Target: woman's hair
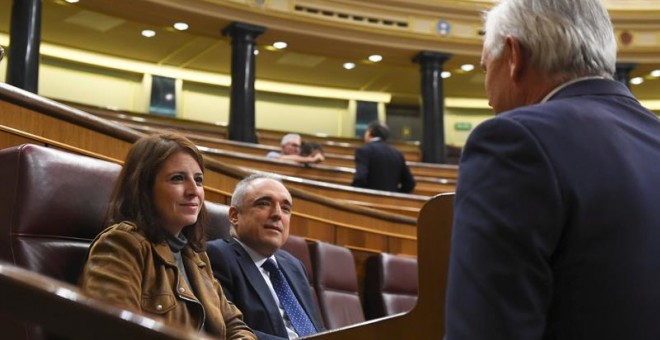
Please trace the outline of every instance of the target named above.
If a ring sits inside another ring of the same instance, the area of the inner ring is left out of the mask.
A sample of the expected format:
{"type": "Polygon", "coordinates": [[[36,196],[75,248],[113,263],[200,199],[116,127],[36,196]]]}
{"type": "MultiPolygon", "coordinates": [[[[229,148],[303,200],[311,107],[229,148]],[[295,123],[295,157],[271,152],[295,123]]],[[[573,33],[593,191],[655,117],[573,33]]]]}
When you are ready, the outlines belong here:
{"type": "Polygon", "coordinates": [[[310,156],[316,153],[320,153],[323,154],[323,149],[322,147],[319,143],[311,141],[309,142],[302,142],[301,145],[300,152],[300,156],[310,156]]]}
{"type": "MultiPolygon", "coordinates": [[[[203,173],[204,169],[203,156],[191,141],[177,133],[165,132],[140,138],[130,149],[121,172],[114,187],[106,216],[106,224],[110,225],[125,221],[133,222],[145,235],[152,243],[159,243],[165,241],[167,231],[163,228],[154,204],[154,189],[155,177],[167,158],[176,153],[181,151],[193,156],[203,173]]],[[[193,249],[200,251],[204,249],[204,230],[207,220],[207,213],[206,208],[203,204],[195,224],[184,227],[183,232],[193,249]]]]}
{"type": "Polygon", "coordinates": [[[615,71],[616,63],[617,44],[610,18],[604,6],[597,0],[503,0],[485,14],[485,29],[484,52],[496,59],[502,54],[505,36],[512,36],[518,39],[524,51],[530,58],[532,63],[547,75],[562,78],[557,80],[567,80],[582,76],[597,76],[612,77],[615,71]]]}

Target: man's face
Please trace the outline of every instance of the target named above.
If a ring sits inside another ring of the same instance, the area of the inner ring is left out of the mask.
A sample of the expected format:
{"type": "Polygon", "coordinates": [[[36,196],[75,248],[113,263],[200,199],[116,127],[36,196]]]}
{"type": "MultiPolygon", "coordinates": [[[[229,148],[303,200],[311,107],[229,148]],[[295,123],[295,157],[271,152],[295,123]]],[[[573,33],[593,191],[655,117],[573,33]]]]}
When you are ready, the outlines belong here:
{"type": "Polygon", "coordinates": [[[292,209],[292,197],[282,183],[271,179],[258,179],[250,183],[240,210],[233,206],[229,210],[230,221],[235,227],[237,235],[240,240],[263,256],[269,257],[284,244],[288,238],[290,221],[292,209]]]}
{"type": "Polygon", "coordinates": [[[282,154],[285,155],[298,155],[300,151],[301,141],[300,139],[289,139],[288,142],[283,145],[282,146],[282,154]]]}

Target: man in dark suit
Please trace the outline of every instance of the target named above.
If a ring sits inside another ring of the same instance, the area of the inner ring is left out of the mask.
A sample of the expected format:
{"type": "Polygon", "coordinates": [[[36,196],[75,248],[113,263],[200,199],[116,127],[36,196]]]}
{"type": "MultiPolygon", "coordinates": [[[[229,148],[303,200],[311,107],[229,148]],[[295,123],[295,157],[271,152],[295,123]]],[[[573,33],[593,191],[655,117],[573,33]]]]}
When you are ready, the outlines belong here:
{"type": "Polygon", "coordinates": [[[389,130],[386,125],[374,121],[368,125],[364,135],[364,139],[366,144],[357,149],[355,153],[355,172],[351,186],[387,191],[408,193],[412,192],[416,184],[408,166],[402,153],[392,146],[385,142],[389,136],[389,130]]]}
{"type": "Polygon", "coordinates": [[[207,243],[207,251],[213,267],[214,274],[220,282],[227,299],[233,302],[243,313],[245,323],[252,328],[260,339],[287,339],[315,333],[324,330],[317,305],[313,298],[306,272],[301,262],[289,253],[279,248],[288,240],[292,203],[291,195],[278,178],[259,173],[244,179],[238,183],[234,192],[229,210],[229,219],[232,225],[232,233],[235,237],[229,240],[215,240],[207,243]],[[293,294],[284,298],[280,293],[275,275],[265,264],[273,260],[293,294]],[[288,310],[287,303],[297,303],[300,313],[288,310]]]}
{"type": "Polygon", "coordinates": [[[485,85],[490,104],[498,115],[476,127],[466,143],[459,167],[446,304],[447,340],[507,339],[660,339],[660,255],[660,123],[655,115],[642,107],[625,85],[612,79],[615,67],[617,45],[608,13],[599,0],[502,0],[487,14],[482,62],[486,75],[485,85]]]}

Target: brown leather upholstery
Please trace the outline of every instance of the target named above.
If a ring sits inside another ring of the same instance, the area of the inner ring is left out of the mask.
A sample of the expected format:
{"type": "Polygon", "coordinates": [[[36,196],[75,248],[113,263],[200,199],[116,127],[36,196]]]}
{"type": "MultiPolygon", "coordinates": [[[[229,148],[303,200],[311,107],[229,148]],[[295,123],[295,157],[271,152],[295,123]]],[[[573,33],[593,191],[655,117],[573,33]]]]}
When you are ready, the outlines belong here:
{"type": "MultiPolygon", "coordinates": [[[[112,188],[121,169],[121,165],[41,146],[26,144],[0,151],[0,230],[0,259],[35,272],[72,284],[77,284],[90,242],[103,228],[103,221],[112,188]]],[[[39,330],[0,316],[0,328],[2,336],[8,339],[39,339],[44,337],[39,330]]],[[[212,226],[212,235],[228,235],[227,207],[207,202],[212,226]]]]}
{"type": "Polygon", "coordinates": [[[323,242],[318,242],[310,244],[310,250],[315,280],[315,285],[321,311],[327,329],[334,329],[361,322],[365,320],[360,297],[358,293],[358,283],[355,263],[351,251],[347,248],[323,242]]]}
{"type": "Polygon", "coordinates": [[[413,258],[384,253],[371,256],[367,259],[365,266],[365,311],[367,319],[371,319],[410,311],[415,305],[417,301],[418,289],[418,269],[417,260],[413,258]]]}

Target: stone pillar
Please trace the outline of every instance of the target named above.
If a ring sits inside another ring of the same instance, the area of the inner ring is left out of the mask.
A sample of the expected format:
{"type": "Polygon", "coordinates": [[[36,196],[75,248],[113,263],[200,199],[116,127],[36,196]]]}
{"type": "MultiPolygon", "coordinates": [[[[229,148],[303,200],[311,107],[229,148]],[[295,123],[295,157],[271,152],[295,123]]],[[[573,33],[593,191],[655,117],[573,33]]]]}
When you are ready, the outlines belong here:
{"type": "Polygon", "coordinates": [[[228,132],[228,138],[231,140],[254,143],[257,142],[255,122],[255,52],[256,37],[266,31],[265,27],[235,22],[222,29],[222,34],[232,37],[231,79],[232,77],[228,132]]]}
{"type": "Polygon", "coordinates": [[[449,54],[437,52],[422,51],[414,57],[413,61],[420,64],[421,82],[422,106],[423,137],[422,142],[422,161],[429,163],[446,163],[446,153],[444,133],[444,105],[443,82],[441,75],[443,69],[443,64],[452,56],[449,54]]]}
{"type": "Polygon", "coordinates": [[[12,5],[10,35],[10,49],[8,58],[7,73],[7,83],[33,93],[37,93],[38,89],[41,25],[41,14],[42,4],[41,0],[14,0],[12,5]]]}
{"type": "Polygon", "coordinates": [[[617,63],[616,66],[616,70],[614,76],[615,80],[616,80],[623,83],[624,84],[629,87],[630,85],[630,73],[634,70],[637,65],[638,64],[632,63],[617,63]]]}

